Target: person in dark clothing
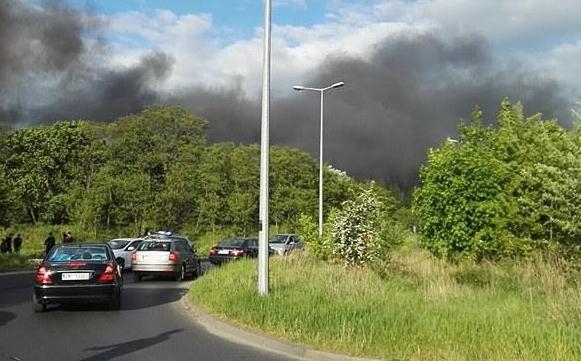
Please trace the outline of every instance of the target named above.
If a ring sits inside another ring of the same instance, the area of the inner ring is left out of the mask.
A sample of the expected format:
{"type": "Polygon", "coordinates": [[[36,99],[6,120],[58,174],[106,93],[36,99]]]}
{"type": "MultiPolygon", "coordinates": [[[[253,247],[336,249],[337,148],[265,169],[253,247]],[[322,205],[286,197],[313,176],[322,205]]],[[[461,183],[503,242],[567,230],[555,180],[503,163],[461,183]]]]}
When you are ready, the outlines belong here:
{"type": "Polygon", "coordinates": [[[0,247],[0,253],[6,253],[7,251],[7,247],[6,238],[4,238],[1,240],[0,247]]]}
{"type": "Polygon", "coordinates": [[[14,245],[14,251],[15,253],[19,253],[22,245],[22,239],[21,234],[17,234],[13,241],[14,245]]]}
{"type": "Polygon", "coordinates": [[[11,233],[7,235],[4,240],[5,246],[4,245],[5,252],[10,253],[12,252],[12,243],[13,233],[11,233]]]}
{"type": "Polygon", "coordinates": [[[51,231],[48,236],[44,243],[45,245],[45,255],[47,255],[56,242],[55,238],[52,233],[51,231]]]}

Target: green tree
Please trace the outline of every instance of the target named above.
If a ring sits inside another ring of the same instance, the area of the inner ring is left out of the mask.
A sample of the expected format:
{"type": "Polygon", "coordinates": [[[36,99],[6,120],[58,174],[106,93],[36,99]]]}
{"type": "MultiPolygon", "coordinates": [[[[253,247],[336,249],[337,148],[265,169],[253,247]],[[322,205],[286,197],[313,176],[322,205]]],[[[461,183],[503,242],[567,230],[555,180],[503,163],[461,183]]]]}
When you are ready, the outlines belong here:
{"type": "Polygon", "coordinates": [[[570,134],[554,121],[543,120],[539,114],[525,118],[520,103],[513,104],[505,98],[501,104],[496,128],[484,127],[480,124],[482,113],[476,108],[471,125],[459,127],[460,140],[458,144],[447,142],[439,149],[429,151],[427,164],[420,169],[421,186],[415,191],[413,209],[420,222],[424,244],[436,255],[449,258],[460,256],[475,259],[504,256],[526,255],[535,249],[542,249],[556,243],[562,244],[571,239],[578,239],[576,220],[564,212],[572,213],[578,205],[575,191],[577,184],[579,148],[575,146],[570,134]]]}
{"type": "Polygon", "coordinates": [[[46,222],[65,223],[69,220],[68,206],[59,201],[67,198],[62,196],[67,190],[70,184],[80,182],[83,166],[81,160],[90,145],[90,136],[84,122],[78,121],[62,121],[49,126],[43,126],[32,128],[23,128],[15,131],[8,136],[3,146],[4,160],[4,176],[7,184],[15,194],[19,202],[24,203],[33,225],[41,220],[46,222]]]}

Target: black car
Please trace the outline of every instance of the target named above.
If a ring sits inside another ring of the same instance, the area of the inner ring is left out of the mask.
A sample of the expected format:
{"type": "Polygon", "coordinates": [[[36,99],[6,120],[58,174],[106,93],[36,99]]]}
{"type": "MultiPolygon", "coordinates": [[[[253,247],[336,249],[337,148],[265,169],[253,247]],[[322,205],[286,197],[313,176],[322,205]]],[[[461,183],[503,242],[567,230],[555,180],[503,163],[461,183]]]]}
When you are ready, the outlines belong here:
{"type": "Polygon", "coordinates": [[[221,264],[226,261],[236,260],[245,257],[258,257],[258,238],[247,238],[241,237],[239,238],[226,238],[220,241],[216,246],[212,247],[209,253],[209,260],[212,264],[217,265],[221,264]]]}
{"type": "Polygon", "coordinates": [[[38,268],[35,276],[33,298],[32,302],[34,312],[45,312],[49,303],[73,303],[80,302],[105,303],[110,309],[119,310],[121,303],[121,290],[123,282],[120,268],[115,259],[113,252],[109,245],[100,243],[56,244],[46,256],[38,268]]]}

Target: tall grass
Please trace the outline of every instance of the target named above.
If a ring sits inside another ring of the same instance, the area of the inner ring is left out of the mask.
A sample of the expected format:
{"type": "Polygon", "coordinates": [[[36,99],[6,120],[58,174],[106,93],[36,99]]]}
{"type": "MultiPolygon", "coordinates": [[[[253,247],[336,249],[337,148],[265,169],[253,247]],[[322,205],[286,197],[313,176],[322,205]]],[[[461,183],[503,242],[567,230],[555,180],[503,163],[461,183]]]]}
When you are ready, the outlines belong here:
{"type": "Polygon", "coordinates": [[[451,265],[435,259],[419,249],[411,249],[394,257],[382,277],[366,269],[349,269],[315,260],[306,254],[270,258],[270,293],[265,298],[257,295],[257,267],[254,261],[237,262],[215,269],[194,283],[191,294],[193,299],[211,312],[222,315],[255,329],[321,349],[354,355],[399,360],[581,360],[581,292],[579,287],[568,281],[560,271],[558,262],[541,258],[521,263],[470,265],[451,265]]]}

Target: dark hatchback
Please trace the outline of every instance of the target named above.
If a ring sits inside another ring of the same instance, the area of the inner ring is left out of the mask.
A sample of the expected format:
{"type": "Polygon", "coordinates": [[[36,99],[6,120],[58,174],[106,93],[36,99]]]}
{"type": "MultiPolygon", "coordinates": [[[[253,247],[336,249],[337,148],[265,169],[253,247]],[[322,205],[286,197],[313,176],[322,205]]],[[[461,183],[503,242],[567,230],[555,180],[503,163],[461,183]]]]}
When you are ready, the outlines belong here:
{"type": "Polygon", "coordinates": [[[76,303],[81,302],[106,304],[110,309],[119,310],[121,303],[121,290],[123,282],[120,268],[116,262],[113,252],[109,245],[100,243],[56,244],[44,259],[38,268],[35,276],[33,298],[32,302],[34,312],[41,312],[46,311],[48,304],[57,303],[76,303]]]}
{"type": "Polygon", "coordinates": [[[239,238],[226,238],[220,241],[216,246],[212,247],[209,253],[209,260],[212,264],[217,265],[222,264],[223,262],[235,260],[246,257],[250,257],[254,258],[258,256],[258,238],[245,238],[241,237],[239,238]]]}

